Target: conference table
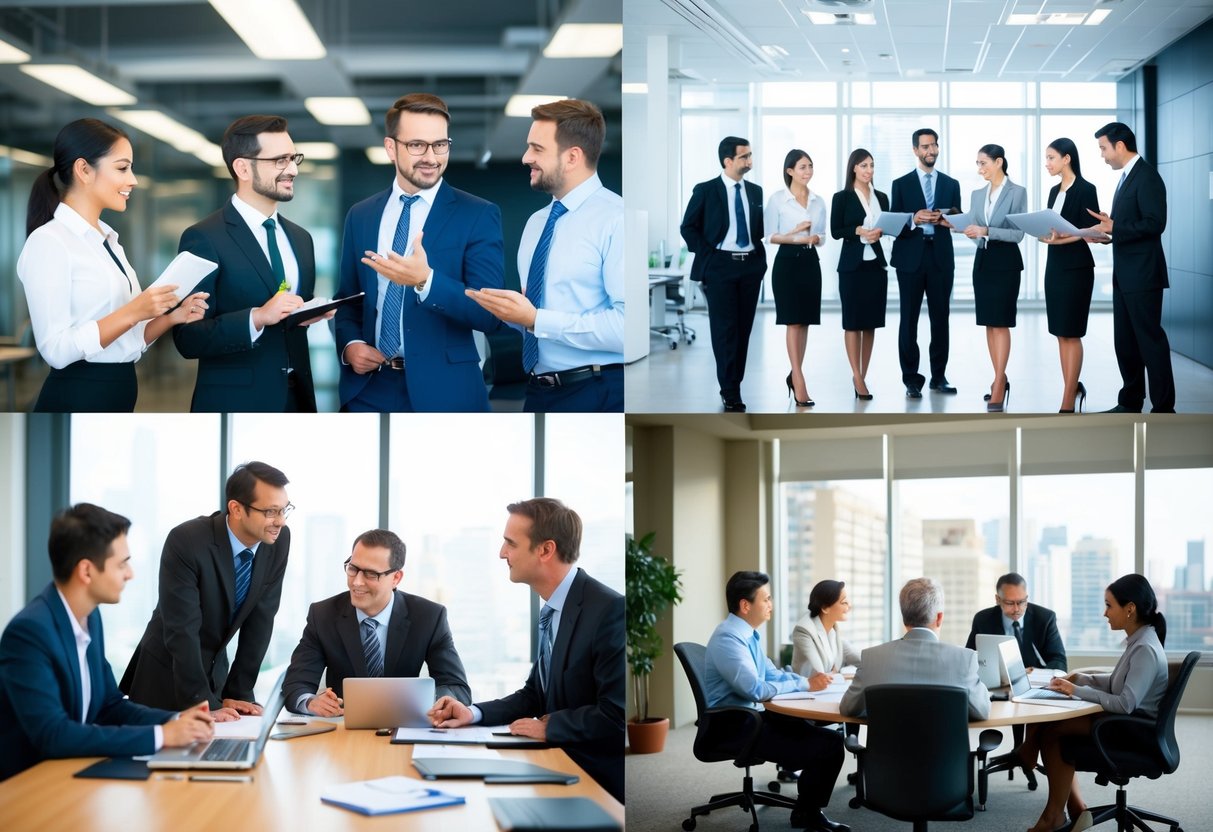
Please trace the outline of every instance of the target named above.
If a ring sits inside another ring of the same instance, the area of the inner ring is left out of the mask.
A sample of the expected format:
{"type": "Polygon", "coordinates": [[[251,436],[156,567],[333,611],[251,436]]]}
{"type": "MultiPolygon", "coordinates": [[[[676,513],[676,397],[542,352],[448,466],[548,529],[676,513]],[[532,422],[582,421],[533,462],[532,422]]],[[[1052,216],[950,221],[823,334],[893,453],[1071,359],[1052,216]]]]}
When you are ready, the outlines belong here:
{"type": "Polygon", "coordinates": [[[262,759],[252,771],[252,783],[192,782],[171,772],[154,772],[147,781],[84,779],[71,776],[100,758],[48,760],[0,783],[0,817],[5,832],[59,830],[90,832],[151,830],[229,832],[242,830],[311,832],[315,830],[497,830],[488,797],[589,797],[622,825],[625,809],[559,749],[501,749],[503,758],[521,760],[580,776],[576,785],[491,785],[469,780],[422,781],[411,764],[412,745],[394,745],[371,730],[347,730],[340,723],[333,732],[267,742],[262,759]],[[320,802],[319,793],[331,785],[401,774],[418,780],[418,784],[465,796],[466,804],[411,813],[369,817],[320,802]]]}
{"type": "MultiPolygon", "coordinates": [[[[1094,703],[1088,703],[1075,707],[1063,707],[1003,701],[992,701],[989,717],[984,720],[970,722],[970,729],[994,728],[1017,724],[1029,724],[1059,721],[1102,712],[1102,707],[1094,703]]],[[[845,716],[840,713],[837,698],[831,697],[826,699],[780,699],[764,702],[765,707],[774,712],[816,721],[867,724],[864,717],[845,716]]]]}

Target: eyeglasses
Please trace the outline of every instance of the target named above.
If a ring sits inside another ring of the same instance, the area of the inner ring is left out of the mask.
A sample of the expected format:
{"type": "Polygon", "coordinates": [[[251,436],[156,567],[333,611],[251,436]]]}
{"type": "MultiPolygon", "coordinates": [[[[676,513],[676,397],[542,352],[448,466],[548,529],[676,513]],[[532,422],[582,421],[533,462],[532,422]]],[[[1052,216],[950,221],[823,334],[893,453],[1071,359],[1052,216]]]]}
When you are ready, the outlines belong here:
{"type": "Polygon", "coordinates": [[[1028,602],[1028,597],[1025,596],[1022,600],[1009,600],[999,597],[998,598],[999,604],[1006,607],[1017,608],[1026,606],[1028,602]]]}
{"type": "Polygon", "coordinates": [[[280,516],[284,518],[288,516],[295,508],[290,502],[283,509],[274,508],[264,509],[258,508],[246,503],[241,503],[246,509],[258,512],[264,515],[266,519],[273,519],[280,516]]]}
{"type": "Polygon", "coordinates": [[[278,170],[283,170],[292,162],[297,166],[301,165],[305,157],[303,153],[297,153],[276,157],[242,157],[251,160],[273,162],[278,170]]]}
{"type": "Polygon", "coordinates": [[[411,140],[405,141],[390,137],[396,143],[404,146],[408,153],[413,156],[423,156],[432,148],[435,155],[442,156],[448,154],[452,143],[451,139],[443,139],[432,142],[428,142],[419,140],[411,140]]]}
{"type": "Polygon", "coordinates": [[[390,569],[382,572],[369,569],[360,568],[351,563],[352,557],[344,561],[344,570],[348,577],[355,578],[360,572],[366,581],[372,583],[377,583],[381,577],[391,574],[399,570],[390,569]]]}

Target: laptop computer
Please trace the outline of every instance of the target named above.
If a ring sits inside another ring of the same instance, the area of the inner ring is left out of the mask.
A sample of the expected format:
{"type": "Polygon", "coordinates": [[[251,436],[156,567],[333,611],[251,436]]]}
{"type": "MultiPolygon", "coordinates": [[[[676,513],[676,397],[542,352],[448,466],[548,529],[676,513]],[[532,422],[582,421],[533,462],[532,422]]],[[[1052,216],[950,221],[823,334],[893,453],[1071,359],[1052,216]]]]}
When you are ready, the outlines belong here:
{"type": "Polygon", "coordinates": [[[435,700],[435,681],[429,677],[348,677],[343,681],[344,723],[346,729],[375,729],[404,727],[417,728],[430,727],[431,723],[427,715],[435,700]]]}
{"type": "Polygon", "coordinates": [[[274,729],[277,716],[283,704],[282,684],[286,675],[284,670],[276,680],[263,709],[261,729],[257,739],[216,738],[204,743],[195,743],[189,746],[163,749],[147,760],[148,769],[201,769],[240,770],[253,768],[259,760],[269,735],[274,729]]]}
{"type": "Polygon", "coordinates": [[[1003,642],[1014,641],[1013,636],[985,634],[976,634],[976,648],[978,656],[978,665],[979,679],[988,689],[992,689],[1009,685],[1009,680],[999,654],[998,645],[1003,642]]]}
{"type": "Polygon", "coordinates": [[[1020,654],[1018,646],[1013,639],[999,643],[998,648],[1002,665],[1008,677],[1011,688],[1011,701],[1015,702],[1073,708],[1084,707],[1088,704],[1083,700],[1072,697],[1046,687],[1032,687],[1020,654]]]}

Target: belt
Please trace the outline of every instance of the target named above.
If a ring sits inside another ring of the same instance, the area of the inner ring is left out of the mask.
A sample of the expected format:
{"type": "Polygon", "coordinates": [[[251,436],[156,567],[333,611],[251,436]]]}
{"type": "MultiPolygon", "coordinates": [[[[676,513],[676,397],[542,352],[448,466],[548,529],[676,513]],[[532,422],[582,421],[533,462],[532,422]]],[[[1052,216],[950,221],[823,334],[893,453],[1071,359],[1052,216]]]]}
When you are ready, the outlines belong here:
{"type": "Polygon", "coordinates": [[[381,369],[404,370],[405,368],[405,359],[402,357],[395,357],[386,361],[381,365],[381,369]]]}
{"type": "Polygon", "coordinates": [[[585,381],[591,378],[602,376],[604,371],[622,369],[622,364],[617,363],[606,365],[588,365],[563,371],[538,374],[532,373],[528,379],[528,383],[542,387],[556,387],[567,386],[585,381]]]}
{"type": "Polygon", "coordinates": [[[722,253],[727,254],[734,260],[740,261],[744,261],[754,252],[735,252],[722,250],[722,253]]]}

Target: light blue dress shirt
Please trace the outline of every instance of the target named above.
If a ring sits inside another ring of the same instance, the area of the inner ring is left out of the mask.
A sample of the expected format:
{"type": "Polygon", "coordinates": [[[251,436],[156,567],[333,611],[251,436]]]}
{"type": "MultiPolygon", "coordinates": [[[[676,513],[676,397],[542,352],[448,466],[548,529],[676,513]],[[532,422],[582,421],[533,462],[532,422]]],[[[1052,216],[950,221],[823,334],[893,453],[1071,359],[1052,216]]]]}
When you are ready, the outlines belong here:
{"type": "Polygon", "coordinates": [[[225,519],[225,527],[228,533],[230,544],[232,548],[233,565],[238,571],[239,563],[239,556],[246,548],[252,551],[254,564],[257,551],[261,541],[259,540],[250,546],[245,546],[233,532],[230,526],[225,519]]]}
{"type": "Polygon", "coordinates": [[[807,690],[807,679],[797,674],[776,669],[763,650],[760,632],[737,615],[732,613],[715,629],[706,647],[706,697],[708,707],[737,705],[762,710],[761,703],[778,694],[807,690]]]}

